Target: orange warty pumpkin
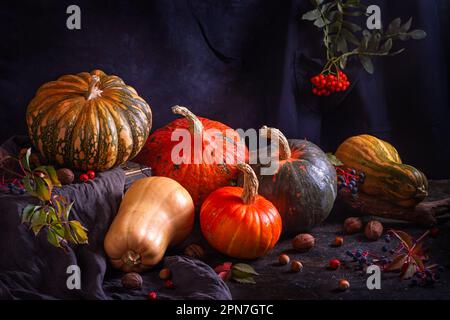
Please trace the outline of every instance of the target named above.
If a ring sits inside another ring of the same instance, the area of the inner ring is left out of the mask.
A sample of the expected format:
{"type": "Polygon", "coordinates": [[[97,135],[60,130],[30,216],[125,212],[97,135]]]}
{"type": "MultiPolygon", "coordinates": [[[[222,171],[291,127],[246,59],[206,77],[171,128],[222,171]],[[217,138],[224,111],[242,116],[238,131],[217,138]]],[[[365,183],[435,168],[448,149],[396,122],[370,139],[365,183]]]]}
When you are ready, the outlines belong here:
{"type": "Polygon", "coordinates": [[[275,245],[279,239],[282,228],[281,216],[273,204],[257,193],[258,187],[258,180],[252,168],[246,164],[239,164],[238,168],[244,173],[244,187],[226,187],[218,189],[208,196],[201,207],[200,218],[201,231],[210,245],[220,252],[229,256],[242,259],[254,259],[266,255],[275,245]]]}
{"type": "Polygon", "coordinates": [[[128,86],[117,76],[110,76],[99,70],[90,73],[85,72],[74,75],[65,75],[54,81],[47,83],[40,87],[27,109],[27,123],[30,137],[34,145],[44,158],[50,163],[74,169],[103,171],[119,165],[132,158],[139,152],[148,137],[152,123],[152,114],[149,106],[137,93],[132,87],[128,86]]]}
{"type": "Polygon", "coordinates": [[[241,141],[238,133],[222,123],[195,116],[191,111],[184,107],[174,105],[172,109],[173,113],[183,115],[183,119],[177,119],[166,126],[155,131],[148,139],[146,144],[134,161],[151,167],[155,175],[168,177],[177,181],[188,190],[194,201],[195,205],[199,208],[202,202],[210,193],[218,188],[231,185],[237,178],[238,171],[235,165],[240,161],[245,161],[248,156],[248,150],[241,141]],[[172,136],[175,131],[184,129],[190,139],[190,151],[182,154],[183,162],[178,164],[173,162],[172,153],[181,141],[172,141],[172,136]],[[215,161],[218,157],[222,161],[215,161]],[[197,147],[195,141],[198,141],[197,147]]]}

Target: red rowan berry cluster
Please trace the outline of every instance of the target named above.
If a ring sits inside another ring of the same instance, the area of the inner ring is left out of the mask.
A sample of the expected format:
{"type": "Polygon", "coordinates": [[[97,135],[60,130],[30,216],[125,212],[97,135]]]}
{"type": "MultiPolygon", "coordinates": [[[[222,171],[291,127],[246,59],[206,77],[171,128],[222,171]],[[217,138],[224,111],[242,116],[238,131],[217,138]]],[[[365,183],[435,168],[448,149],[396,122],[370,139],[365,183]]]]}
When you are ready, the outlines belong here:
{"type": "Polygon", "coordinates": [[[333,73],[325,74],[322,73],[311,78],[311,82],[314,86],[312,90],[313,94],[317,96],[328,96],[335,92],[340,92],[344,91],[349,87],[350,83],[348,79],[346,74],[340,70],[338,70],[337,74],[331,74],[333,73]]]}

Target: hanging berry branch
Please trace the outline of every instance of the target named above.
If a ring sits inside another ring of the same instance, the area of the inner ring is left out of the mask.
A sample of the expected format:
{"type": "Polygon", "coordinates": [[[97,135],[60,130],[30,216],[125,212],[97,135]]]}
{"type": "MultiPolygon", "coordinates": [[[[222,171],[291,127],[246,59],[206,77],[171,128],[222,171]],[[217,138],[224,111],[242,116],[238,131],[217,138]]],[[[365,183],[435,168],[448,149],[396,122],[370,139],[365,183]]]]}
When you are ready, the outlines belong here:
{"type": "Polygon", "coordinates": [[[326,52],[326,62],[321,73],[311,78],[313,86],[313,94],[320,96],[328,96],[335,92],[345,91],[350,86],[350,82],[346,75],[343,71],[351,58],[357,57],[367,72],[373,75],[374,69],[372,58],[384,56],[393,56],[401,53],[405,49],[394,50],[393,45],[396,40],[406,41],[411,39],[418,40],[425,38],[427,34],[422,30],[410,30],[412,25],[412,18],[402,24],[401,18],[396,18],[391,22],[386,30],[384,28],[372,30],[364,29],[361,25],[365,26],[367,17],[367,6],[362,4],[360,0],[335,0],[331,1],[319,0],[311,0],[316,9],[304,13],[301,19],[311,21],[323,32],[323,42],[326,52]]]}

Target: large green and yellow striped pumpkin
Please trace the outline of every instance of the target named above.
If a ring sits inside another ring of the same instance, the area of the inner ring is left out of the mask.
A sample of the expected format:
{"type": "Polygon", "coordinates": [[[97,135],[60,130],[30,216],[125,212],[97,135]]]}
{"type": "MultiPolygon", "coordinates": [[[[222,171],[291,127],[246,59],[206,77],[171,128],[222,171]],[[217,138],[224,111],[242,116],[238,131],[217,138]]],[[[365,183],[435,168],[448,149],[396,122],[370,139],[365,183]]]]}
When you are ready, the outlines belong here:
{"type": "Polygon", "coordinates": [[[110,76],[99,70],[90,73],[85,72],[74,75],[65,75],[54,81],[47,83],[40,87],[27,109],[27,123],[30,137],[35,147],[49,163],[81,170],[90,170],[103,171],[117,166],[134,157],[142,148],[149,134],[152,123],[152,113],[149,105],[137,94],[136,90],[126,84],[118,76],[110,76]]]}
{"type": "Polygon", "coordinates": [[[413,207],[423,200],[427,196],[428,186],[428,182],[426,176],[419,170],[409,165],[403,164],[401,159],[396,149],[390,144],[373,136],[367,135],[362,135],[348,138],[338,149],[336,153],[337,158],[347,167],[353,168],[366,174],[365,182],[359,189],[366,194],[373,195],[390,202],[405,207],[413,207]]]}

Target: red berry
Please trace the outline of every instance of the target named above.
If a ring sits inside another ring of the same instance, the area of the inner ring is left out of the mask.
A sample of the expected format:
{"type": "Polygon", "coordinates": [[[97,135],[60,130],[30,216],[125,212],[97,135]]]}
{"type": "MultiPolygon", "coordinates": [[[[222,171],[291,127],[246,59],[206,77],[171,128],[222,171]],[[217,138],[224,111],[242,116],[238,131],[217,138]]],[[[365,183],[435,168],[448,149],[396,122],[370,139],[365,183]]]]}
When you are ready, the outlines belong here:
{"type": "Polygon", "coordinates": [[[337,259],[333,259],[329,261],[329,269],[335,270],[339,268],[340,264],[340,261],[337,259]]]}
{"type": "Polygon", "coordinates": [[[165,283],[165,287],[169,289],[174,289],[174,284],[172,280],[166,280],[165,283]]]}
{"type": "Polygon", "coordinates": [[[89,178],[90,179],[94,179],[96,175],[94,171],[93,170],[89,170],[88,172],[87,170],[87,174],[89,178]]]}
{"type": "Polygon", "coordinates": [[[319,92],[317,88],[313,88],[312,92],[313,92],[314,95],[318,95],[319,92]]]}
{"type": "Polygon", "coordinates": [[[148,293],[148,299],[151,300],[157,300],[157,293],[153,291],[152,291],[148,293]]]}
{"type": "Polygon", "coordinates": [[[89,180],[89,176],[86,174],[81,174],[79,178],[80,181],[83,182],[87,182],[89,180]]]}

